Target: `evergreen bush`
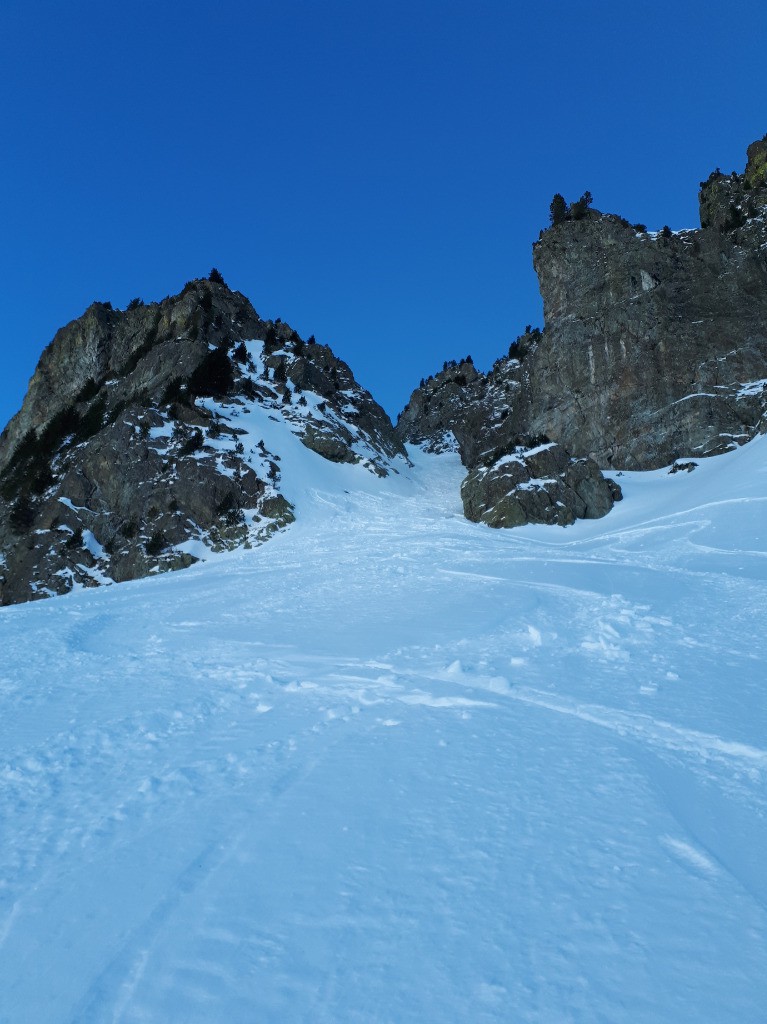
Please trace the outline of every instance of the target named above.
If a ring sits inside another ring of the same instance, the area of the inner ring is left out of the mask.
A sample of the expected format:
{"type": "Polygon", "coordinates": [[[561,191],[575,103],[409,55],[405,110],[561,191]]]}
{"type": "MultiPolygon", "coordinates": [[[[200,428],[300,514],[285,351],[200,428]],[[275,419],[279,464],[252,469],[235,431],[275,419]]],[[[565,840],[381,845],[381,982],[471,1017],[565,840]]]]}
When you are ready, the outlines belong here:
{"type": "Polygon", "coordinates": [[[179,449],[178,455],[188,455],[200,450],[203,446],[204,442],[204,437],[200,428],[195,428],[190,435],[184,442],[179,449]]]}
{"type": "Polygon", "coordinates": [[[154,532],[150,538],[145,544],[145,550],[148,556],[157,557],[167,546],[167,541],[163,532],[159,529],[154,532]]]}
{"type": "Polygon", "coordinates": [[[83,403],[91,400],[98,393],[99,387],[94,378],[91,377],[87,379],[75,398],[75,403],[83,403]]]}
{"type": "Polygon", "coordinates": [[[26,494],[20,494],[12,506],[9,517],[10,524],[13,529],[20,532],[29,529],[33,524],[37,510],[35,502],[26,494]]]}
{"type": "Polygon", "coordinates": [[[571,215],[574,220],[580,220],[584,218],[588,209],[591,205],[592,201],[592,194],[587,190],[578,200],[571,205],[570,212],[571,215]]]}

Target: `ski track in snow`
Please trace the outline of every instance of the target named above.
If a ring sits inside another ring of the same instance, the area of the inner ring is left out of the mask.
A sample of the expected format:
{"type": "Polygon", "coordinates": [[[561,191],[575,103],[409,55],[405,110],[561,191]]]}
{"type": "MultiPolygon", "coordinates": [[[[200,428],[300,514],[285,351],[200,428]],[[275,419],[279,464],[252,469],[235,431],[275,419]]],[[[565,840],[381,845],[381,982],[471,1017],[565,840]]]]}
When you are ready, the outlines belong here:
{"type": "MultiPolygon", "coordinates": [[[[625,474],[625,500],[605,519],[571,527],[494,531],[464,521],[457,492],[462,472],[456,457],[412,454],[416,466],[382,482],[358,467],[328,466],[268,425],[287,480],[299,480],[297,522],[261,548],[222,555],[182,573],[1,611],[0,618],[0,1023],[90,1022],[531,1022],[762,1022],[767,1001],[767,734],[765,723],[767,555],[765,439],[703,464],[692,474],[625,474]]],[[[255,410],[245,428],[262,429],[255,410]]]]}

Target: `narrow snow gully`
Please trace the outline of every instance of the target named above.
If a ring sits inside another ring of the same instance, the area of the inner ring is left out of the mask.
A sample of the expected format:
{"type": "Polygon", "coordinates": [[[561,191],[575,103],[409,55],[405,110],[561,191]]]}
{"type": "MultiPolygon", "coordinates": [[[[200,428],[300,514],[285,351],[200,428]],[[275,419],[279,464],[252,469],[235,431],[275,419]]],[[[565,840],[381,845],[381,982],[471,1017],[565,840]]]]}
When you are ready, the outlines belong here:
{"type": "Polygon", "coordinates": [[[623,474],[624,501],[603,520],[497,532],[461,517],[458,457],[409,451],[412,463],[383,479],[359,466],[326,464],[270,419],[250,423],[242,425],[290,466],[297,521],[260,547],[217,555],[182,572],[0,611],[0,1019],[6,1024],[329,1022],[391,1024],[432,1021],[660,1024],[763,1021],[767,996],[767,833],[767,643],[761,626],[767,613],[766,438],[702,463],[692,474],[623,474]]]}

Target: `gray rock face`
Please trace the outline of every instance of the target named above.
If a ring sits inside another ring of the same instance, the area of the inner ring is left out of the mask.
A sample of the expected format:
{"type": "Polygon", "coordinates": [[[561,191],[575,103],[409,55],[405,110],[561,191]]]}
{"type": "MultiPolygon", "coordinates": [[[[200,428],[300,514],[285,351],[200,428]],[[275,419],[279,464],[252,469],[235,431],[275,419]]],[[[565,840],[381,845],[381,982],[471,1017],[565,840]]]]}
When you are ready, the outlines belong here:
{"type": "Polygon", "coordinates": [[[701,230],[648,232],[619,218],[583,208],[542,233],[532,253],[544,303],[545,330],[525,333],[486,375],[475,373],[459,388],[451,377],[462,368],[438,374],[414,392],[396,427],[402,439],[436,449],[452,442],[470,473],[463,488],[467,516],[488,522],[563,521],[571,515],[602,514],[612,505],[605,495],[614,485],[596,485],[600,497],[588,501],[581,481],[581,497],[591,511],[585,514],[561,472],[545,499],[531,482],[544,469],[537,467],[525,480],[519,459],[508,458],[521,435],[544,436],[558,443],[555,451],[572,462],[587,458],[603,469],[655,469],[681,457],[714,455],[744,442],[767,428],[767,137],[749,147],[745,173],[726,176],[716,171],[700,186],[701,230]],[[525,491],[529,513],[519,502],[520,487],[525,491]]]}
{"type": "Polygon", "coordinates": [[[478,373],[471,362],[464,360],[454,365],[445,365],[443,371],[425,381],[412,393],[410,401],[397,420],[397,435],[408,443],[421,445],[428,451],[435,453],[457,450],[463,454],[464,450],[482,430],[486,416],[484,401],[486,377],[478,373]]]}
{"type": "Polygon", "coordinates": [[[247,299],[218,282],[194,281],[178,296],[122,312],[97,304],[58,333],[41,358],[22,408],[0,437],[0,602],[7,604],[187,566],[206,552],[259,543],[292,521],[293,509],[282,493],[280,460],[261,442],[245,448],[238,420],[249,407],[260,404],[315,452],[334,461],[355,462],[380,475],[391,471],[392,458],[405,453],[385,413],[326,346],[306,343],[285,324],[261,321],[247,299]]]}
{"type": "Polygon", "coordinates": [[[534,261],[544,302],[545,334],[525,363],[527,380],[515,412],[530,430],[548,433],[579,455],[591,455],[602,467],[657,468],[683,455],[713,455],[745,441],[765,426],[767,363],[767,140],[749,147],[749,159],[744,175],[714,173],[700,187],[701,230],[651,233],[637,231],[620,218],[589,211],[582,220],[568,220],[544,232],[534,247],[534,261]]]}
{"type": "MultiPolygon", "coordinates": [[[[713,455],[751,438],[764,420],[767,367],[767,264],[762,249],[742,244],[736,233],[711,228],[669,235],[638,233],[617,218],[593,213],[582,221],[564,223],[545,232],[533,252],[544,300],[545,332],[525,364],[527,379],[515,412],[530,431],[548,433],[578,455],[589,455],[602,467],[649,469],[666,465],[680,455],[713,455]]],[[[764,217],[748,222],[749,232],[764,235],[764,217]]]]}
{"type": "Polygon", "coordinates": [[[514,345],[514,356],[497,362],[488,375],[479,374],[469,362],[446,368],[417,388],[398,421],[397,430],[407,442],[421,445],[429,451],[457,450],[469,472],[460,489],[466,518],[495,527],[512,527],[528,523],[569,525],[579,518],[599,518],[607,513],[621,496],[620,487],[603,476],[591,458],[574,459],[563,446],[550,441],[546,436],[535,438],[520,432],[517,407],[526,382],[522,361],[536,347],[538,332],[525,335],[514,345]]]}

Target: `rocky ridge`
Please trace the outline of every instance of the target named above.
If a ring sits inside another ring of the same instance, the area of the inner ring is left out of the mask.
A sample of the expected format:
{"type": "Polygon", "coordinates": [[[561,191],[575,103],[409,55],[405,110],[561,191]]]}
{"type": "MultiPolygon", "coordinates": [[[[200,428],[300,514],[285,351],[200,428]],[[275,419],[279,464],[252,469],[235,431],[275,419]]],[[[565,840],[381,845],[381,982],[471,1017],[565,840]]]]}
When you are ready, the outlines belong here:
{"type": "Polygon", "coordinates": [[[386,414],[327,346],[304,340],[285,323],[261,320],[248,300],[215,278],[190,282],[179,295],[148,305],[135,302],[124,312],[96,302],[79,318],[60,330],[42,356],[21,409],[0,437],[0,600],[6,604],[188,566],[208,552],[258,543],[293,520],[294,510],[283,494],[279,461],[261,440],[245,450],[239,414],[256,403],[300,438],[305,446],[330,461],[356,463],[380,476],[392,471],[394,459],[407,457],[386,414]]]}

